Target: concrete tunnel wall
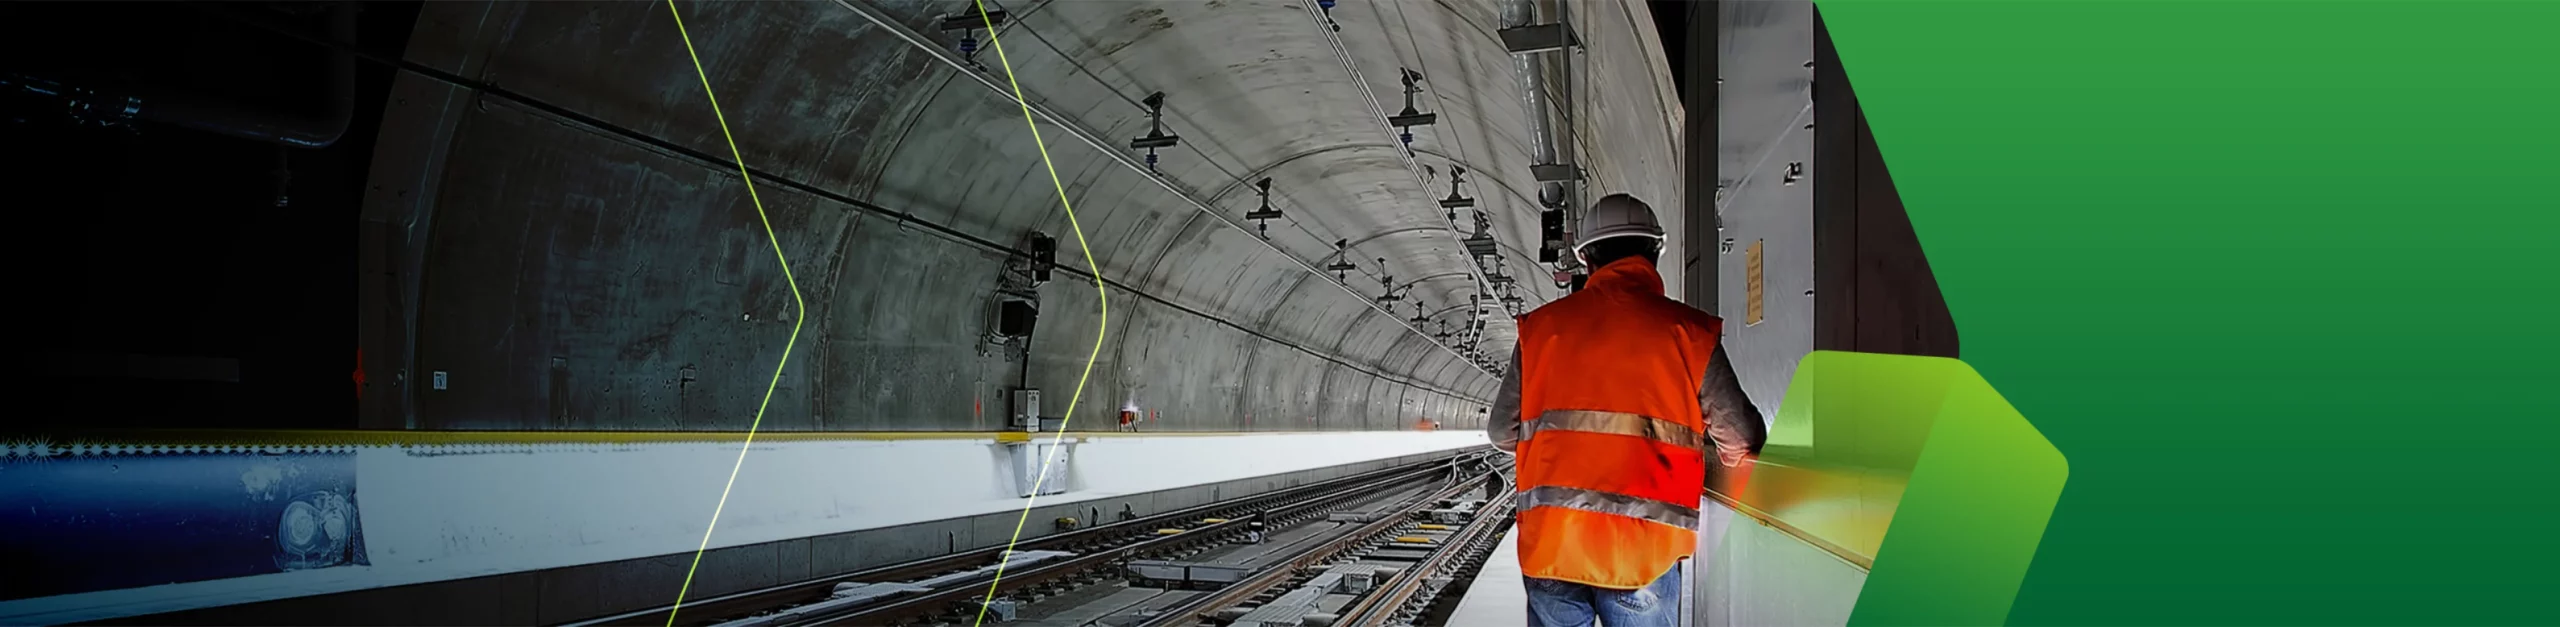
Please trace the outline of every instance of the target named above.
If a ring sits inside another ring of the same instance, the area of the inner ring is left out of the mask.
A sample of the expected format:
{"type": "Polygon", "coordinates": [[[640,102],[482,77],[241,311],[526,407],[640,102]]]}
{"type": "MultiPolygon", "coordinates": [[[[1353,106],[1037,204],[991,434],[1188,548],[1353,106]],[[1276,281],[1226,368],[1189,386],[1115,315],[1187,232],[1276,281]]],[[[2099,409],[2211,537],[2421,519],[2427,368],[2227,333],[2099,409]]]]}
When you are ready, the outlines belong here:
{"type": "MultiPolygon", "coordinates": [[[[1035,229],[1060,238],[1059,264],[1112,280],[1108,332],[1075,415],[1078,428],[1106,428],[1124,402],[1156,413],[1147,431],[1392,430],[1432,417],[1451,429],[1477,426],[1496,379],[1399,323],[1417,297],[1431,312],[1465,300],[1472,283],[1454,276],[1421,283],[1391,318],[1365,306],[1383,285],[1465,269],[1435,200],[1449,192],[1445,178],[1418,184],[1299,2],[1228,0],[1143,2],[1069,0],[1019,5],[1002,41],[1025,94],[1109,139],[1145,134],[1146,112],[1124,99],[1167,91],[1167,129],[1185,140],[1162,156],[1162,173],[1235,219],[1256,205],[1251,180],[1274,178],[1272,243],[1320,267],[1338,239],[1354,240],[1354,297],[1043,122],[1042,135],[1094,255],[1087,265],[1017,104],[983,89],[834,3],[684,3],[685,22],[748,166],[911,217],[905,221],[759,177],[756,188],[807,305],[807,319],[761,423],[773,430],[947,430],[1000,428],[1020,362],[980,345],[1008,248],[1035,229]]],[[[745,429],[792,331],[793,300],[739,173],[494,97],[406,74],[394,88],[367,208],[407,231],[367,253],[395,260],[370,289],[416,305],[367,308],[369,370],[407,373],[407,394],[367,394],[366,425],[429,429],[745,429]]],[[[729,153],[665,4],[576,2],[427,3],[407,58],[699,152],[729,153]]],[[[1540,266],[1526,124],[1494,2],[1344,4],[1341,37],[1383,105],[1401,108],[1395,68],[1419,66],[1439,125],[1415,129],[1417,154],[1439,172],[1459,161],[1530,307],[1560,296],[1540,266]]],[[[1577,91],[1603,95],[1572,122],[1595,189],[1653,194],[1673,219],[1679,111],[1642,3],[1578,3],[1577,91]]],[[[1056,416],[1082,373],[1100,317],[1090,278],[1063,272],[1044,287],[1028,377],[1056,416]]],[[[879,2],[921,32],[968,2],[879,2]]],[[[1494,315],[1483,347],[1507,354],[1511,321],[1494,315]]]]}

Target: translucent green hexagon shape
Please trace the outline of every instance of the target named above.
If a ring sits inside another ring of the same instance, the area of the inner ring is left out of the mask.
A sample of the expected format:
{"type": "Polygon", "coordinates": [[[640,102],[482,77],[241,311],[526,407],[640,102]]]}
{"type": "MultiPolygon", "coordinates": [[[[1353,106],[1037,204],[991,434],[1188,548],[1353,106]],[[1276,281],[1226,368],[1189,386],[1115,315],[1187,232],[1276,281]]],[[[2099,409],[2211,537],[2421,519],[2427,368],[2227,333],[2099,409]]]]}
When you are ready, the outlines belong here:
{"type": "Polygon", "coordinates": [[[1790,384],[1761,459],[1738,472],[1720,473],[1713,489],[1728,505],[1869,570],[1847,622],[1852,625],[1991,625],[2004,623],[2068,477],[2068,464],[2061,454],[1973,368],[1956,359],[1816,350],[1803,359],[1790,384]]]}

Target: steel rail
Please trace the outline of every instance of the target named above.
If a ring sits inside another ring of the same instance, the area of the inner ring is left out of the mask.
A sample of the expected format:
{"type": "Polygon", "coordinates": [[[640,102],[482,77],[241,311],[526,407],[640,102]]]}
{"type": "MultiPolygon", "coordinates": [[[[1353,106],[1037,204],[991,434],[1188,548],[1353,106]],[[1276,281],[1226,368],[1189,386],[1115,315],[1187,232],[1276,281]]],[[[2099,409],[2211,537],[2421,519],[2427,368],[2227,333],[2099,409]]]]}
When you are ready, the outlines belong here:
{"type": "MultiPolygon", "coordinates": [[[[1366,487],[1409,480],[1439,471],[1441,461],[1436,460],[1371,471],[1247,497],[1204,505],[1022,541],[1013,550],[1072,550],[1123,541],[1149,531],[1218,514],[1322,493],[1345,486],[1366,487]]],[[[725,618],[826,599],[840,583],[895,581],[917,579],[992,563],[1005,552],[1005,547],[997,546],[746,591],[688,601],[682,606],[683,615],[725,618]]],[[[660,606],[568,623],[567,627],[663,626],[673,605],[660,606]]],[[[1452,458],[1476,456],[1482,453],[1460,453],[1452,458]]]]}
{"type": "MultiPolygon", "coordinates": [[[[1018,97],[1013,88],[974,68],[956,54],[892,17],[866,0],[832,0],[836,4],[854,12],[883,30],[1009,101],[1020,103],[1035,115],[1048,121],[1074,138],[1231,228],[1250,237],[1324,282],[1335,286],[1373,311],[1384,315],[1390,323],[1405,327],[1414,334],[1428,339],[1430,334],[1404,321],[1343,281],[1335,280],[1330,273],[1267,240],[1172,180],[1149,169],[1140,161],[1079,122],[1040,103],[1031,101],[1027,89],[1018,97]]],[[[1493,374],[1453,349],[1428,342],[1487,375],[1493,374]]]]}
{"type": "MultiPolygon", "coordinates": [[[[1190,547],[1205,542],[1213,542],[1245,529],[1251,520],[1233,519],[1189,529],[1175,534],[1049,562],[1005,576],[999,593],[1042,585],[1054,581],[1082,576],[1092,570],[1139,554],[1190,547]]],[[[987,592],[980,585],[955,585],[889,602],[822,616],[795,626],[852,625],[862,626],[894,624],[908,620],[947,613],[953,605],[979,601],[987,592]]],[[[1268,511],[1275,516],[1289,516],[1379,492],[1391,486],[1437,473],[1440,469],[1435,461],[1404,477],[1346,488],[1268,511]]]]}
{"type": "Polygon", "coordinates": [[[1488,500],[1475,514],[1467,525],[1454,533],[1424,561],[1401,571],[1392,579],[1381,584],[1378,589],[1345,609],[1334,625],[1348,627],[1381,627],[1396,619],[1416,598],[1425,584],[1458,557],[1474,548],[1482,538],[1507,518],[1497,515],[1511,504],[1511,497],[1507,495],[1501,498],[1488,500]]]}
{"type": "MultiPolygon", "coordinates": [[[[1218,591],[1166,609],[1160,614],[1139,623],[1138,627],[1172,627],[1207,620],[1215,613],[1266,593],[1275,587],[1298,577],[1303,569],[1331,560],[1358,549],[1373,539],[1415,522],[1406,516],[1388,516],[1362,526],[1331,541],[1309,549],[1299,555],[1254,576],[1230,585],[1218,591]]],[[[1479,473],[1473,479],[1442,489],[1397,511],[1407,514],[1428,504],[1462,495],[1493,479],[1496,472],[1479,473]]]]}

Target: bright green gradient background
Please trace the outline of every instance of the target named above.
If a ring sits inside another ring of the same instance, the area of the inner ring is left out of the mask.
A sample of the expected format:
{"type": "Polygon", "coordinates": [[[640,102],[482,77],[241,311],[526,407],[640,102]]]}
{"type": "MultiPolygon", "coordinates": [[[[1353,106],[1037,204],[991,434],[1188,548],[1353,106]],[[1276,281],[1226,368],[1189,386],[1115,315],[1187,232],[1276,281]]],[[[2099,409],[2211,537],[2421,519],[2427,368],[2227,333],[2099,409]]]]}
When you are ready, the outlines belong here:
{"type": "MultiPolygon", "coordinates": [[[[1827,0],[1819,4],[1962,334],[1963,356],[2071,460],[2071,478],[2007,620],[2013,624],[2560,624],[2552,559],[2560,554],[2560,380],[2552,364],[2560,341],[2560,113],[2560,1],[2051,1],[1827,0]]],[[[1896,548],[1889,540],[1868,589],[1905,585],[1882,568],[1896,548]]],[[[1860,616],[1885,611],[1908,596],[1861,598],[1860,616]]]]}

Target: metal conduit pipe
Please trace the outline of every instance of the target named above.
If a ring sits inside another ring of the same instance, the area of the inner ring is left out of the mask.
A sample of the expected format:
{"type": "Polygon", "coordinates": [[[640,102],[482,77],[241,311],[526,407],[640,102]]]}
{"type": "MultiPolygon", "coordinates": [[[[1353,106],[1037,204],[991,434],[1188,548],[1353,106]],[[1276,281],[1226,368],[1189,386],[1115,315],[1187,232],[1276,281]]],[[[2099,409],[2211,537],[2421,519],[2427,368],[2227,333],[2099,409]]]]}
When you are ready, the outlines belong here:
{"type": "MultiPolygon", "coordinates": [[[[75,121],[100,125],[130,125],[140,120],[253,141],[303,148],[327,148],[347,133],[348,121],[356,117],[356,54],[345,49],[328,50],[328,72],[319,116],[264,110],[162,87],[133,87],[127,91],[93,84],[63,84],[46,79],[0,74],[0,91],[22,97],[46,97],[60,102],[75,121]]],[[[328,38],[332,41],[356,41],[356,3],[337,3],[328,12],[328,38]]],[[[298,30],[243,15],[229,15],[283,34],[298,30]]]]}
{"type": "MultiPolygon", "coordinates": [[[[169,98],[157,103],[146,102],[139,113],[144,118],[212,133],[303,148],[325,148],[337,142],[348,129],[354,108],[357,59],[353,54],[343,51],[331,51],[328,63],[328,84],[323,113],[317,118],[241,109],[188,98],[169,98]]],[[[330,8],[328,36],[334,40],[353,43],[357,41],[359,4],[341,1],[330,8]]]]}
{"type": "MultiPolygon", "coordinates": [[[[1529,146],[1533,164],[1556,164],[1558,152],[1552,126],[1552,116],[1545,97],[1544,53],[1513,54],[1515,78],[1521,90],[1523,109],[1530,122],[1529,146]]],[[[1535,0],[1505,0],[1502,9],[1503,28],[1518,28],[1537,24],[1538,12],[1535,0]]],[[[1538,187],[1538,200],[1542,207],[1548,209],[1561,207],[1566,197],[1562,184],[1555,182],[1541,182],[1538,187]]]]}
{"type": "MultiPolygon", "coordinates": [[[[1038,117],[1051,122],[1069,135],[1236,231],[1245,234],[1299,267],[1357,299],[1367,307],[1417,336],[1429,338],[1430,334],[1405,322],[1393,313],[1380,307],[1373,300],[1320,268],[1264,239],[1235,219],[1216,210],[1213,206],[1169,179],[1153,171],[1110,141],[1104,139],[1080,123],[1040,103],[1031,101],[1027,89],[1018,101],[1013,88],[986,73],[978,71],[954,53],[894,18],[878,7],[861,0],[832,0],[835,4],[850,10],[886,32],[955,70],[975,83],[996,93],[1005,100],[1020,103],[1038,117]]],[[[1443,347],[1444,352],[1464,363],[1474,364],[1456,350],[1443,347]]],[[[1491,371],[1478,368],[1489,376],[1491,371]]]]}
{"type": "MultiPolygon", "coordinates": [[[[331,50],[328,57],[325,93],[318,116],[255,109],[180,91],[146,86],[127,90],[63,84],[31,76],[0,77],[0,88],[23,94],[48,97],[66,102],[66,110],[85,122],[103,125],[124,125],[132,121],[146,121],[227,136],[300,148],[325,148],[335,144],[350,126],[355,102],[357,56],[346,50],[331,50]]],[[[329,8],[329,39],[353,43],[358,32],[358,4],[343,1],[329,8]]]]}

